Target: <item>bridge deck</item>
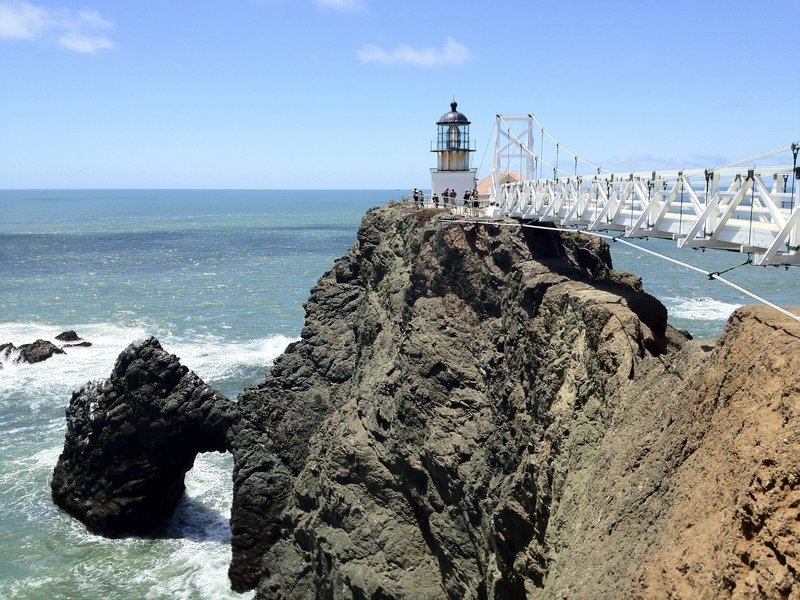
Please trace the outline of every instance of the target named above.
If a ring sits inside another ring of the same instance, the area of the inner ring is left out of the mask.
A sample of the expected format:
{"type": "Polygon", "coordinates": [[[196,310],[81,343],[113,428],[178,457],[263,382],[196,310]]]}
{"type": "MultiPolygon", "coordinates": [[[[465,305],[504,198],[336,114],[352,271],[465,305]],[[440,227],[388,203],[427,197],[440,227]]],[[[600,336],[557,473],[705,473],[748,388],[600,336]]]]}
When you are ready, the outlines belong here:
{"type": "MultiPolygon", "coordinates": [[[[800,265],[800,169],[797,165],[799,144],[751,158],[758,159],[790,151],[794,161],[791,165],[743,167],[733,164],[713,169],[671,170],[607,173],[555,143],[556,164],[550,165],[534,150],[533,115],[505,117],[498,115],[490,203],[485,216],[510,216],[531,220],[554,222],[557,226],[617,231],[630,238],[654,237],[674,239],[681,248],[720,248],[754,254],[755,265],[800,265]],[[501,183],[501,163],[514,153],[529,176],[524,181],[501,183]],[[566,171],[558,168],[559,151],[574,156],[574,174],[563,175],[566,171]],[[511,131],[507,121],[518,120],[527,122],[527,129],[518,135],[511,131]],[[578,163],[590,165],[596,174],[578,175],[578,163]],[[543,164],[553,168],[553,178],[541,178],[543,164]]],[[[550,135],[542,128],[540,141],[550,135]]]]}

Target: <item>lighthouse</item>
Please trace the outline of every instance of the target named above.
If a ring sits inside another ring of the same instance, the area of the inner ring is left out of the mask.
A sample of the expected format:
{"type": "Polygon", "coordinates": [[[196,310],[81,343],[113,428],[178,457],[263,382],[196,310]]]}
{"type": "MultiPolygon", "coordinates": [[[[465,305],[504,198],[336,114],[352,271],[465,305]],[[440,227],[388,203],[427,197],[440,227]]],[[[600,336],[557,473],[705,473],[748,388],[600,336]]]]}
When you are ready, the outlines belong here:
{"type": "Polygon", "coordinates": [[[466,116],[457,110],[457,104],[454,100],[450,105],[451,110],[443,115],[437,123],[437,139],[434,147],[431,151],[437,153],[437,167],[431,170],[431,193],[442,194],[445,189],[455,190],[460,205],[465,191],[472,191],[475,185],[477,169],[470,169],[470,154],[476,150],[470,140],[469,133],[470,122],[466,116]]]}

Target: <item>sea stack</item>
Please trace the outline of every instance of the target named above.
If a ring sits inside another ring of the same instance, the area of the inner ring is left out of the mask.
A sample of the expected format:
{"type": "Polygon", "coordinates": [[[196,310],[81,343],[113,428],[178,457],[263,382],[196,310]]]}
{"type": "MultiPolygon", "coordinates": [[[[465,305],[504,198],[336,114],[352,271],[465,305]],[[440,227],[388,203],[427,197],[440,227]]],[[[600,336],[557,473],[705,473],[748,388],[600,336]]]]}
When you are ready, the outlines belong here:
{"type": "Polygon", "coordinates": [[[184,491],[184,475],[192,466],[198,452],[225,451],[231,446],[228,437],[234,407],[232,403],[210,388],[174,356],[164,351],[157,340],[149,338],[131,344],[119,357],[109,378],[104,381],[90,382],[74,393],[67,408],[67,430],[64,449],[55,468],[51,484],[53,500],[62,508],[82,521],[93,532],[113,537],[150,531],[165,517],[171,514],[184,491]]]}
{"type": "MultiPolygon", "coordinates": [[[[455,221],[448,212],[397,205],[368,211],[354,245],[311,290],[300,341],[289,346],[260,385],[245,391],[232,409],[213,394],[213,420],[211,443],[194,445],[186,452],[227,449],[234,455],[231,583],[235,590],[257,589],[257,598],[550,598],[789,597],[799,589],[796,551],[800,477],[795,464],[800,445],[800,327],[769,309],[744,308],[734,314],[717,346],[695,342],[668,324],[665,306],[644,291],[637,277],[615,273],[606,243],[577,234],[525,229],[512,219],[480,224],[455,221]]],[[[147,429],[146,414],[169,425],[161,392],[151,385],[137,402],[153,402],[135,426],[112,419],[94,427],[101,436],[110,428],[147,429]]],[[[69,471],[95,468],[97,461],[71,461],[69,471]]],[[[127,403],[126,390],[114,383],[118,403],[127,403]]],[[[65,451],[83,439],[68,432],[65,451]]],[[[77,393],[67,415],[86,403],[77,393]]],[[[174,396],[177,416],[185,396],[174,396]]],[[[113,377],[127,377],[119,362],[113,377]]]]}

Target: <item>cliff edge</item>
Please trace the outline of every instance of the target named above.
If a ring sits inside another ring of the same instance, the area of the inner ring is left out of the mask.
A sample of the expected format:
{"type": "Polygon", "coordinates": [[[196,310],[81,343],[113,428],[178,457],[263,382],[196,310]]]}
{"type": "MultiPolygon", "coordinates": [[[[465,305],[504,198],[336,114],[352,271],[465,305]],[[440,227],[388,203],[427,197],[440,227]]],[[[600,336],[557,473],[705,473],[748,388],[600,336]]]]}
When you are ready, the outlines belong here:
{"type": "MultiPolygon", "coordinates": [[[[260,385],[243,392],[236,404],[215,398],[193,418],[192,434],[205,440],[205,427],[213,425],[210,448],[234,454],[231,583],[238,590],[256,588],[258,598],[403,598],[798,597],[800,587],[795,549],[798,531],[798,402],[800,394],[800,327],[775,312],[750,307],[736,311],[716,346],[695,342],[669,326],[665,306],[642,290],[638,277],[613,272],[607,245],[587,236],[521,228],[513,221],[484,224],[457,222],[445,212],[394,206],[368,211],[355,244],[312,289],[300,341],[289,346],[260,385]]],[[[69,436],[58,468],[67,473],[82,466],[61,463],[72,454],[69,436]]]]}

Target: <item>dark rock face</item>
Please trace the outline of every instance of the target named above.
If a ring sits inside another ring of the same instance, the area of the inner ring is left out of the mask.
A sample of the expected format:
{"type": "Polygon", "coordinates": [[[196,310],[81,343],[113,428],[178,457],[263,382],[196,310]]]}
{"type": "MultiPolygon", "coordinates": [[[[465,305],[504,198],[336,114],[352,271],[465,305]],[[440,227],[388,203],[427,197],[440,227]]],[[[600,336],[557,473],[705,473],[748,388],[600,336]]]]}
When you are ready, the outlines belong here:
{"type": "Polygon", "coordinates": [[[501,226],[450,224],[434,212],[385,209],[367,213],[355,247],[312,290],[301,341],[287,349],[261,386],[246,391],[240,398],[243,420],[234,437],[249,453],[235,453],[232,582],[237,590],[257,585],[260,598],[394,597],[519,598],[544,585],[554,550],[549,539],[561,517],[556,507],[575,497],[569,481],[587,477],[585,445],[601,438],[617,407],[606,395],[628,384],[641,360],[663,354],[685,340],[666,324],[666,310],[656,299],[614,278],[606,245],[587,238],[501,226]]]}
{"type": "Polygon", "coordinates": [[[50,341],[39,339],[32,343],[28,344],[24,344],[19,347],[20,355],[17,362],[37,363],[41,362],[51,357],[55,354],[65,354],[65,352],[50,341]]]}
{"type": "Polygon", "coordinates": [[[12,343],[4,343],[0,345],[0,358],[7,359],[16,348],[12,343]]]}
{"type": "Polygon", "coordinates": [[[300,341],[289,346],[260,385],[245,391],[234,405],[212,391],[151,340],[133,345],[120,356],[109,380],[79,389],[69,406],[67,442],[53,478],[53,498],[95,530],[110,534],[146,529],[173,507],[196,452],[228,449],[234,454],[231,583],[235,590],[257,589],[256,598],[321,599],[346,598],[586,598],[795,597],[800,586],[796,546],[800,487],[795,458],[800,450],[800,415],[797,411],[800,327],[762,311],[737,311],[717,347],[696,343],[668,325],[666,308],[643,290],[638,277],[614,273],[606,244],[584,236],[520,228],[513,222],[484,225],[455,223],[442,211],[389,207],[367,213],[354,246],[311,291],[300,341]]]}
{"type": "Polygon", "coordinates": [[[234,404],[210,388],[195,374],[179,363],[178,358],[164,351],[154,337],[131,345],[119,356],[110,377],[106,381],[88,383],[74,393],[67,409],[67,431],[64,449],[55,468],[51,485],[53,499],[58,505],[84,522],[91,531],[111,536],[147,531],[172,512],[184,489],[184,474],[191,468],[197,452],[226,451],[230,446],[229,434],[234,404]]]}
{"type": "MultiPolygon", "coordinates": [[[[48,359],[56,354],[65,354],[64,350],[55,345],[51,342],[46,340],[39,339],[32,343],[22,345],[17,348],[11,343],[5,343],[0,346],[0,358],[7,359],[15,352],[19,352],[14,362],[31,364],[41,362],[48,359]]],[[[87,342],[86,344],[91,345],[87,342]]]]}

